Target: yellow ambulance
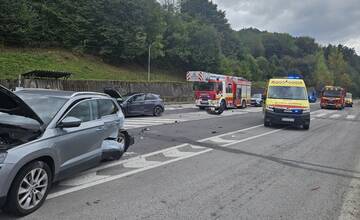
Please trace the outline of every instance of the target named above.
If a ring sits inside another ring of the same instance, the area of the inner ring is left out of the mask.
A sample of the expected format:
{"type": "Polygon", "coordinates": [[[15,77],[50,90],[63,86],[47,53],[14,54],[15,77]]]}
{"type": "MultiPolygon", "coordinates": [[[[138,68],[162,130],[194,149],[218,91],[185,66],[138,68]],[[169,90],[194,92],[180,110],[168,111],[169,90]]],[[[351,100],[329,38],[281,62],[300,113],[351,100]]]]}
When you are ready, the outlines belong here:
{"type": "Polygon", "coordinates": [[[345,105],[348,107],[353,107],[353,104],[352,93],[346,93],[345,101],[345,105]]]}
{"type": "Polygon", "coordinates": [[[307,130],[310,128],[310,105],[308,100],[307,89],[305,83],[301,77],[302,76],[293,75],[295,76],[289,76],[285,78],[278,78],[270,79],[267,86],[265,90],[264,99],[264,126],[268,127],[272,125],[277,124],[291,125],[301,127],[307,130]]]}

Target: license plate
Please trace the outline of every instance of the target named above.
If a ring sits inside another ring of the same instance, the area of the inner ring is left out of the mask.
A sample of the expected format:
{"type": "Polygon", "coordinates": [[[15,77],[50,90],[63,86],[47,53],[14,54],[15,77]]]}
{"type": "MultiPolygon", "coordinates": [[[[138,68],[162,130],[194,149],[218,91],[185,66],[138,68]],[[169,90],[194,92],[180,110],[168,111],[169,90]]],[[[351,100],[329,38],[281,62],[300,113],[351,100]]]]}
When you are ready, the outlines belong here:
{"type": "Polygon", "coordinates": [[[201,101],[201,104],[208,104],[208,102],[201,101]]]}
{"type": "Polygon", "coordinates": [[[293,118],[282,118],[282,121],[287,122],[295,122],[295,119],[293,118]]]}

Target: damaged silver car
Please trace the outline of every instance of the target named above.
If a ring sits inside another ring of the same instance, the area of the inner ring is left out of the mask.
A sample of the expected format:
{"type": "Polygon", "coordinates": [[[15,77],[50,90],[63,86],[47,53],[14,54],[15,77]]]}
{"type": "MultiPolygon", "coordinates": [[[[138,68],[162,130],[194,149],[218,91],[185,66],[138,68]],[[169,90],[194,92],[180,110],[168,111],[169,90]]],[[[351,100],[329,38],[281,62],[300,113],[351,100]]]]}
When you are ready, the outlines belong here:
{"type": "Polygon", "coordinates": [[[123,128],[124,116],[116,101],[107,95],[99,93],[79,92],[81,93],[47,90],[33,90],[29,89],[12,92],[0,85],[0,206],[3,210],[20,216],[29,214],[39,208],[45,200],[53,182],[59,181],[81,171],[97,165],[103,160],[119,159],[131,144],[135,141],[123,128]]]}

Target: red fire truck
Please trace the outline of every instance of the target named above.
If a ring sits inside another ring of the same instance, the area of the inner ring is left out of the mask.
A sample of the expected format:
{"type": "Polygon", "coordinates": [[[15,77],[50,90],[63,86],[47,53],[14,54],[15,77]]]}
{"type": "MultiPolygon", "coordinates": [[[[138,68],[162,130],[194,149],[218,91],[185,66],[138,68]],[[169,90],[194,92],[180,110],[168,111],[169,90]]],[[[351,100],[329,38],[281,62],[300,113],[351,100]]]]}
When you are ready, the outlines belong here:
{"type": "Polygon", "coordinates": [[[344,88],[332,86],[325,86],[321,93],[321,102],[320,104],[321,108],[329,108],[344,109],[345,105],[345,102],[346,92],[344,88]]]}
{"type": "Polygon", "coordinates": [[[228,76],[198,71],[191,71],[187,73],[187,81],[194,82],[194,88],[195,94],[196,104],[200,109],[211,108],[217,108],[215,109],[224,108],[222,109],[231,108],[236,108],[238,107],[245,108],[250,105],[251,99],[251,82],[241,77],[228,76]]]}

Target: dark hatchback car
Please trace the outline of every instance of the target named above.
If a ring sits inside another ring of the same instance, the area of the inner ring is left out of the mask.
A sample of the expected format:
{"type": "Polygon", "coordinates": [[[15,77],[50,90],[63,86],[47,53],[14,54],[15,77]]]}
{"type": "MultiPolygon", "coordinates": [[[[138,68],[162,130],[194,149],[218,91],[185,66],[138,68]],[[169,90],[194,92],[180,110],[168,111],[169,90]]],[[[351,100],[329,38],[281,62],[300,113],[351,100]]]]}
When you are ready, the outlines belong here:
{"type": "Polygon", "coordinates": [[[125,116],[139,116],[146,115],[161,116],[165,110],[164,103],[160,96],[152,93],[130,93],[122,97],[117,90],[108,88],[104,90],[104,94],[105,93],[116,99],[122,110],[125,116]]]}

